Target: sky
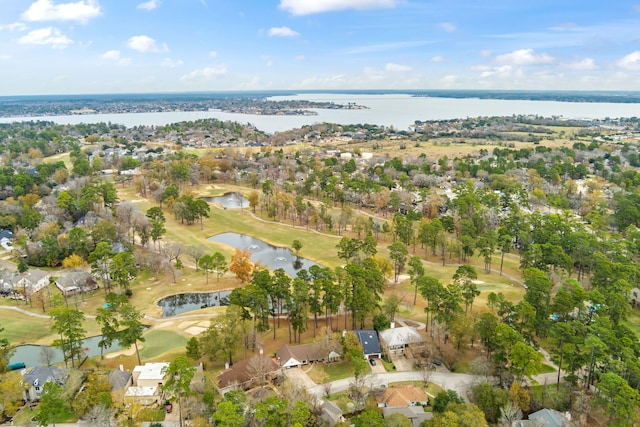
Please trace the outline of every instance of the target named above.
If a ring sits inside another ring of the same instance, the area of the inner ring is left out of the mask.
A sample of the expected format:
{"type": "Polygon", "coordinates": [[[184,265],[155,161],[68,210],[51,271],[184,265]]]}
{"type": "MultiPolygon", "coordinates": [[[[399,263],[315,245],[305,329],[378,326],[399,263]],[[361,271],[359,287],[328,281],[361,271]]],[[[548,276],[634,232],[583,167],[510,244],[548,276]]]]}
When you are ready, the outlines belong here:
{"type": "Polygon", "coordinates": [[[484,0],[215,0],[0,0],[0,96],[23,95],[262,90],[428,89],[573,90],[640,90],[640,1],[563,0],[484,0]]]}

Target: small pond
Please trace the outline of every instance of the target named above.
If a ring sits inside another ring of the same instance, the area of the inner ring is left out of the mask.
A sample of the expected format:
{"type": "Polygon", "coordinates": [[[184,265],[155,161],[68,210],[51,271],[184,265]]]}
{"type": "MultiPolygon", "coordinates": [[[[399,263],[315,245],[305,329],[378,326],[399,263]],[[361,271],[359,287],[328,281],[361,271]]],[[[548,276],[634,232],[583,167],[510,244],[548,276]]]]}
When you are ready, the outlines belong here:
{"type": "MultiPolygon", "coordinates": [[[[40,360],[41,358],[41,349],[44,347],[50,347],[53,351],[53,357],[50,363],[58,363],[64,361],[62,352],[59,348],[55,347],[37,345],[29,344],[16,346],[13,356],[10,358],[9,363],[14,363],[21,362],[25,363],[26,367],[40,366],[47,363],[40,360]]],[[[83,347],[88,349],[86,355],[91,357],[100,355],[100,349],[99,342],[102,337],[100,336],[95,336],[93,337],[89,337],[83,340],[83,347]]],[[[112,346],[104,349],[104,354],[111,352],[122,349],[121,348],[116,340],[112,346]]]]}
{"type": "Polygon", "coordinates": [[[231,291],[216,291],[218,292],[200,293],[184,293],[173,295],[160,299],[156,304],[161,307],[163,311],[162,317],[169,317],[203,308],[217,306],[223,306],[228,304],[228,297],[231,291]]]}
{"type": "Polygon", "coordinates": [[[249,205],[249,201],[245,196],[240,193],[236,192],[229,192],[231,193],[226,193],[221,196],[213,197],[204,197],[200,199],[210,203],[218,203],[222,205],[225,209],[232,209],[247,208],[249,205]]]}
{"type": "Polygon", "coordinates": [[[302,269],[308,269],[317,263],[301,257],[296,257],[290,249],[282,247],[276,247],[256,238],[246,235],[228,232],[216,235],[208,238],[208,240],[229,245],[242,250],[248,249],[252,253],[251,260],[254,262],[259,262],[271,270],[275,270],[281,267],[290,277],[295,277],[298,271],[302,269]]]}

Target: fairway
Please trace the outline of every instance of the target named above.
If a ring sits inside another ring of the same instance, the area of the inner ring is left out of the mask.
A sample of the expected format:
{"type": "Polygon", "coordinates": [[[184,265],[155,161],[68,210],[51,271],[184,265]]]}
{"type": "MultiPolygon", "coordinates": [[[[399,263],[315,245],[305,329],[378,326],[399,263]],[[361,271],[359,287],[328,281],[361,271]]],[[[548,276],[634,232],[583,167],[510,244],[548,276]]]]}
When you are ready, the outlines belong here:
{"type": "Polygon", "coordinates": [[[145,342],[143,343],[143,347],[140,351],[140,355],[142,359],[150,359],[156,357],[173,349],[185,347],[187,340],[184,336],[172,331],[162,330],[150,330],[148,333],[144,334],[145,342]]]}

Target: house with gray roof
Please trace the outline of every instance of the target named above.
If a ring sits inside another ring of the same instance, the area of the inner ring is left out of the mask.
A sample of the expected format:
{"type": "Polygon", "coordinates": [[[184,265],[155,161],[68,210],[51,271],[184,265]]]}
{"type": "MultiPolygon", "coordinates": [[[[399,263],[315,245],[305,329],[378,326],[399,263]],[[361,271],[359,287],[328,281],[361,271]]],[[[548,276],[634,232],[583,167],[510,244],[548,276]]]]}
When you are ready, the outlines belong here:
{"type": "Polygon", "coordinates": [[[33,294],[48,286],[49,283],[50,273],[39,269],[31,269],[19,275],[14,283],[14,289],[18,291],[26,291],[27,294],[33,294]]]}
{"type": "Polygon", "coordinates": [[[84,271],[71,271],[60,276],[56,281],[56,287],[66,296],[72,295],[78,293],[83,293],[98,289],[98,283],[92,273],[84,271]]]}
{"type": "Polygon", "coordinates": [[[62,386],[67,381],[67,372],[63,369],[57,366],[45,367],[37,366],[39,367],[28,368],[22,371],[23,383],[25,386],[25,401],[34,401],[39,400],[44,388],[45,382],[53,381],[62,386]]]}
{"type": "Polygon", "coordinates": [[[382,355],[381,348],[377,332],[374,330],[354,330],[353,332],[355,333],[359,341],[362,346],[364,355],[367,360],[372,357],[381,358],[382,355]]]}
{"type": "Polygon", "coordinates": [[[411,345],[423,343],[425,340],[414,327],[405,326],[403,327],[394,327],[379,332],[379,335],[382,346],[392,354],[401,354],[411,345]]]}
{"type": "Polygon", "coordinates": [[[131,372],[124,369],[123,365],[120,365],[118,369],[116,369],[109,374],[109,381],[113,390],[123,390],[132,385],[133,378],[131,372]]]}

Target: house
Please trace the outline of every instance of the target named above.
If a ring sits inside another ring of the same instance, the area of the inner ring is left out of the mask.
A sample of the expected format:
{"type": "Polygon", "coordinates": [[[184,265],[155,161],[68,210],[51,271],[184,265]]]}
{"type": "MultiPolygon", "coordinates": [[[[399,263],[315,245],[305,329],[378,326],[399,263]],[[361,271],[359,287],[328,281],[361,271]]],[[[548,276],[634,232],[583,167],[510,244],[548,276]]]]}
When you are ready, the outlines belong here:
{"type": "Polygon", "coordinates": [[[98,289],[98,284],[94,276],[90,272],[76,271],[72,271],[59,277],[56,281],[56,287],[61,291],[64,296],[72,295],[78,293],[83,293],[98,289]]]}
{"type": "Polygon", "coordinates": [[[433,412],[425,412],[423,406],[411,406],[409,407],[386,407],[382,408],[383,417],[386,418],[391,415],[395,413],[400,413],[406,416],[411,422],[412,427],[419,427],[424,422],[433,418],[433,412]]]}
{"type": "Polygon", "coordinates": [[[125,402],[135,402],[145,406],[151,405],[163,401],[162,388],[167,378],[166,370],[170,364],[166,362],[160,362],[158,363],[147,363],[143,366],[137,365],[132,372],[132,385],[127,388],[124,395],[125,402]]]}
{"type": "Polygon", "coordinates": [[[362,346],[364,355],[367,360],[372,357],[381,358],[381,349],[379,340],[377,332],[374,330],[355,330],[353,331],[358,338],[359,341],[362,346]]]}
{"type": "Polygon", "coordinates": [[[218,387],[222,393],[238,388],[246,390],[250,388],[261,373],[257,371],[262,371],[263,374],[274,378],[281,368],[278,363],[272,358],[263,354],[259,354],[249,359],[246,359],[237,363],[221,372],[218,376],[218,387]]]}
{"type": "Polygon", "coordinates": [[[0,295],[4,296],[8,295],[14,291],[14,283],[16,280],[17,276],[16,274],[5,269],[1,269],[0,272],[0,295]]]}
{"type": "Polygon", "coordinates": [[[120,365],[118,369],[113,370],[109,375],[109,381],[113,390],[123,390],[132,385],[133,379],[132,373],[124,369],[123,365],[120,365]]]}
{"type": "Polygon", "coordinates": [[[570,421],[570,413],[564,414],[561,412],[551,409],[547,409],[545,408],[533,413],[529,414],[528,418],[529,424],[523,424],[522,427],[526,426],[528,427],[532,426],[541,427],[561,427],[568,426],[570,421]]]}
{"type": "Polygon", "coordinates": [[[5,250],[10,251],[12,250],[13,241],[14,239],[14,234],[9,230],[3,229],[1,230],[0,231],[0,246],[2,246],[5,250]]]}
{"type": "Polygon", "coordinates": [[[379,332],[379,336],[382,347],[386,349],[391,354],[402,354],[410,345],[423,343],[425,340],[419,333],[416,328],[407,326],[395,328],[392,322],[392,328],[385,330],[379,332]]]}
{"type": "Polygon", "coordinates": [[[397,385],[386,389],[382,395],[376,399],[379,407],[400,407],[423,406],[428,404],[428,397],[426,393],[422,388],[412,385],[397,385]]]}
{"type": "Polygon", "coordinates": [[[326,422],[330,426],[332,426],[339,422],[344,422],[345,418],[343,417],[343,413],[339,406],[334,402],[323,399],[321,407],[322,412],[320,418],[326,422]]]}
{"type": "Polygon", "coordinates": [[[279,364],[283,368],[297,367],[313,363],[321,363],[338,361],[340,358],[340,354],[333,350],[325,350],[320,343],[312,343],[293,346],[285,345],[278,350],[276,354],[276,358],[279,364]]]}
{"type": "Polygon", "coordinates": [[[26,291],[27,294],[33,294],[48,286],[49,283],[50,273],[39,269],[33,269],[18,275],[17,279],[14,283],[14,289],[17,291],[26,291]]]}
{"type": "Polygon", "coordinates": [[[42,367],[37,367],[29,368],[22,371],[23,381],[25,388],[25,401],[34,401],[39,400],[44,388],[45,382],[53,381],[62,386],[67,381],[67,374],[65,370],[56,366],[46,367],[42,367]]]}

